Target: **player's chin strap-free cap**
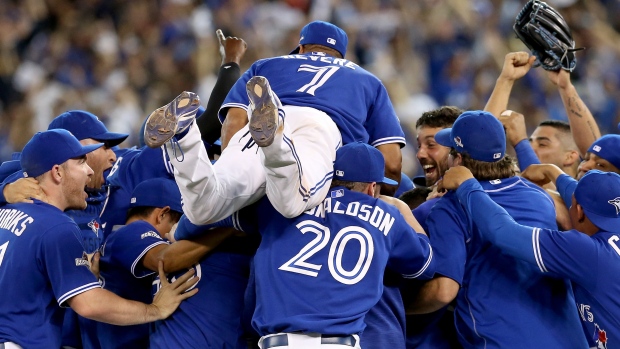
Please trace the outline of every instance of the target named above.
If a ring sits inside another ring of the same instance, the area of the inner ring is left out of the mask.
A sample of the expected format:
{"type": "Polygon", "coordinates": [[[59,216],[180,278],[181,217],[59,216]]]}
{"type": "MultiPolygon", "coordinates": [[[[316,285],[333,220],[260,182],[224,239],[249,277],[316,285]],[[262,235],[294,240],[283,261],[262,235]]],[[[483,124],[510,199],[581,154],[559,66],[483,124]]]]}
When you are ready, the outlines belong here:
{"type": "Polygon", "coordinates": [[[606,160],[610,163],[616,167],[620,169],[620,135],[614,134],[609,134],[603,136],[598,139],[592,144],[588,150],[589,153],[595,154],[600,157],[606,160]]]}
{"type": "Polygon", "coordinates": [[[620,231],[620,175],[612,172],[602,172],[598,170],[590,170],[579,181],[574,193],[577,203],[582,206],[589,220],[600,229],[611,232],[616,232],[620,231]]]}
{"type": "MultiPolygon", "coordinates": [[[[303,27],[300,33],[299,45],[316,44],[332,48],[340,53],[344,59],[345,56],[348,42],[347,34],[340,28],[330,23],[322,21],[314,21],[303,27]]],[[[300,48],[299,46],[289,53],[291,54],[295,54],[299,53],[300,48]]]]}
{"type": "Polygon", "coordinates": [[[104,143],[82,146],[74,135],[69,131],[62,129],[55,129],[36,133],[28,143],[24,147],[21,154],[20,164],[25,177],[37,177],[52,169],[53,166],[62,164],[70,159],[79,158],[103,146],[104,143]]]}
{"type": "Polygon", "coordinates": [[[109,132],[103,123],[94,114],[81,110],[71,110],[63,113],[56,117],[49,125],[48,130],[55,129],[64,129],[69,131],[79,140],[90,138],[100,142],[104,142],[110,147],[115,146],[123,142],[129,135],[125,134],[109,132]]]}
{"type": "Polygon", "coordinates": [[[398,185],[397,181],[384,177],[385,169],[385,163],[384,158],[381,152],[375,148],[367,144],[359,142],[354,143],[350,143],[338,149],[336,153],[336,158],[334,164],[334,174],[333,178],[344,181],[353,182],[371,183],[372,182],[383,183],[391,185],[398,185]]]}
{"type": "Polygon", "coordinates": [[[162,208],[168,205],[172,211],[183,213],[180,190],[174,180],[165,178],[154,178],[142,182],[135,187],[132,193],[130,203],[130,207],[155,207],[162,208]]]}
{"type": "Polygon", "coordinates": [[[451,128],[447,128],[440,131],[435,135],[436,142],[444,146],[451,147],[455,149],[458,153],[467,153],[475,160],[486,162],[496,162],[500,160],[504,157],[506,148],[506,137],[504,128],[500,121],[491,114],[484,111],[466,111],[458,117],[451,128]]]}

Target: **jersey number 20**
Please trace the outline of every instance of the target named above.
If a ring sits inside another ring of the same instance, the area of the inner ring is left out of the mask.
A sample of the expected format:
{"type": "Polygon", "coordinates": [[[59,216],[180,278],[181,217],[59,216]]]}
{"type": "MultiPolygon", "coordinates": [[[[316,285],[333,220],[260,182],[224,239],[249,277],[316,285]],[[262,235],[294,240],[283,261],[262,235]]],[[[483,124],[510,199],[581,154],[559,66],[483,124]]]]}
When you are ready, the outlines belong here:
{"type": "MultiPolygon", "coordinates": [[[[374,252],[374,246],[371,234],[366,229],[356,226],[348,226],[338,231],[330,245],[328,260],[328,268],[333,278],[344,284],[352,285],[357,283],[364,278],[370,266],[374,252]],[[360,254],[354,267],[350,270],[345,270],[342,265],[342,257],[347,244],[351,240],[357,240],[360,245],[360,254]]],[[[307,220],[299,223],[296,226],[302,234],[309,233],[315,233],[317,236],[300,250],[295,256],[278,268],[281,270],[316,277],[322,265],[307,262],[308,259],[321,250],[326,247],[330,240],[330,229],[314,221],[307,220]]]]}

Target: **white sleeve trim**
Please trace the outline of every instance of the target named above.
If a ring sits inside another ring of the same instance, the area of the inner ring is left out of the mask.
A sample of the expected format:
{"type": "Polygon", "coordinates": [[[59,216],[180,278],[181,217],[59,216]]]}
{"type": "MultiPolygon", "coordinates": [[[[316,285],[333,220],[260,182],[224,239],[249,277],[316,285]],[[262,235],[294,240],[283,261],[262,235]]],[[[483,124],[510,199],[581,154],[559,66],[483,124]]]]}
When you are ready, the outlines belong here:
{"type": "Polygon", "coordinates": [[[167,242],[163,241],[158,241],[146,247],[141,253],[134,261],[132,264],[131,268],[131,272],[134,277],[138,278],[142,278],[151,275],[155,273],[155,271],[153,271],[144,275],[140,276],[136,276],[135,273],[135,268],[137,264],[146,253],[151,249],[158,245],[163,244],[167,244],[167,242]]]}
{"type": "Polygon", "coordinates": [[[69,291],[64,294],[60,297],[57,299],[58,303],[62,308],[62,304],[69,299],[79,294],[92,289],[97,288],[101,288],[101,285],[97,282],[93,282],[86,284],[69,291]]]}
{"type": "Polygon", "coordinates": [[[548,271],[544,264],[542,257],[540,248],[539,239],[540,228],[534,228],[532,232],[532,241],[534,256],[537,264],[539,268],[543,273],[548,272],[548,271]]]}
{"type": "Polygon", "coordinates": [[[406,141],[404,137],[387,137],[385,138],[377,139],[370,144],[375,147],[381,145],[393,143],[406,144],[406,141]]]}
{"type": "Polygon", "coordinates": [[[414,274],[403,274],[402,277],[407,278],[416,278],[423,274],[431,263],[433,256],[433,250],[431,245],[427,242],[427,243],[429,247],[429,255],[426,261],[421,270],[414,274]]]}

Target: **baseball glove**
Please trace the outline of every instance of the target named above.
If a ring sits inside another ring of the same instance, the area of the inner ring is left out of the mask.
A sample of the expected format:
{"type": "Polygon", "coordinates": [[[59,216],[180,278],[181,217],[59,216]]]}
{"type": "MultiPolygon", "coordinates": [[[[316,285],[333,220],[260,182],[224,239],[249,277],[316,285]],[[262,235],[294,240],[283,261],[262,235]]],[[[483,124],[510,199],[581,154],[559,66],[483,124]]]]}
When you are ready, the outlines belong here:
{"type": "Polygon", "coordinates": [[[562,69],[572,72],[576,65],[575,51],[582,50],[583,48],[575,49],[575,44],[568,25],[560,14],[550,6],[544,2],[537,0],[529,0],[517,16],[513,28],[518,37],[532,52],[537,58],[538,64],[542,66],[545,70],[555,71],[562,69]]]}

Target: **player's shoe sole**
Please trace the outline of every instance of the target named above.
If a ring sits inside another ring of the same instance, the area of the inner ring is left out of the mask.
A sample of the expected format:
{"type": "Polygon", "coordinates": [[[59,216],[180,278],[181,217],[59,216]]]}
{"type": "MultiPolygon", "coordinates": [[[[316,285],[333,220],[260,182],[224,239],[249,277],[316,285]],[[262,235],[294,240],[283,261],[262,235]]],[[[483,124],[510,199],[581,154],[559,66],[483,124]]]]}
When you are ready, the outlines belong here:
{"type": "Polygon", "coordinates": [[[250,79],[246,85],[246,89],[250,103],[249,107],[250,111],[249,130],[252,137],[256,144],[260,147],[265,147],[272,144],[278,127],[278,121],[279,115],[278,108],[280,104],[276,97],[274,96],[267,79],[261,76],[255,76],[250,79]]]}
{"type": "Polygon", "coordinates": [[[200,100],[197,94],[193,92],[184,91],[170,103],[157,109],[151,113],[147,119],[144,134],[144,138],[146,145],[152,148],[158,148],[173,137],[173,136],[186,130],[191,124],[195,118],[198,109],[200,105],[200,100]]]}

